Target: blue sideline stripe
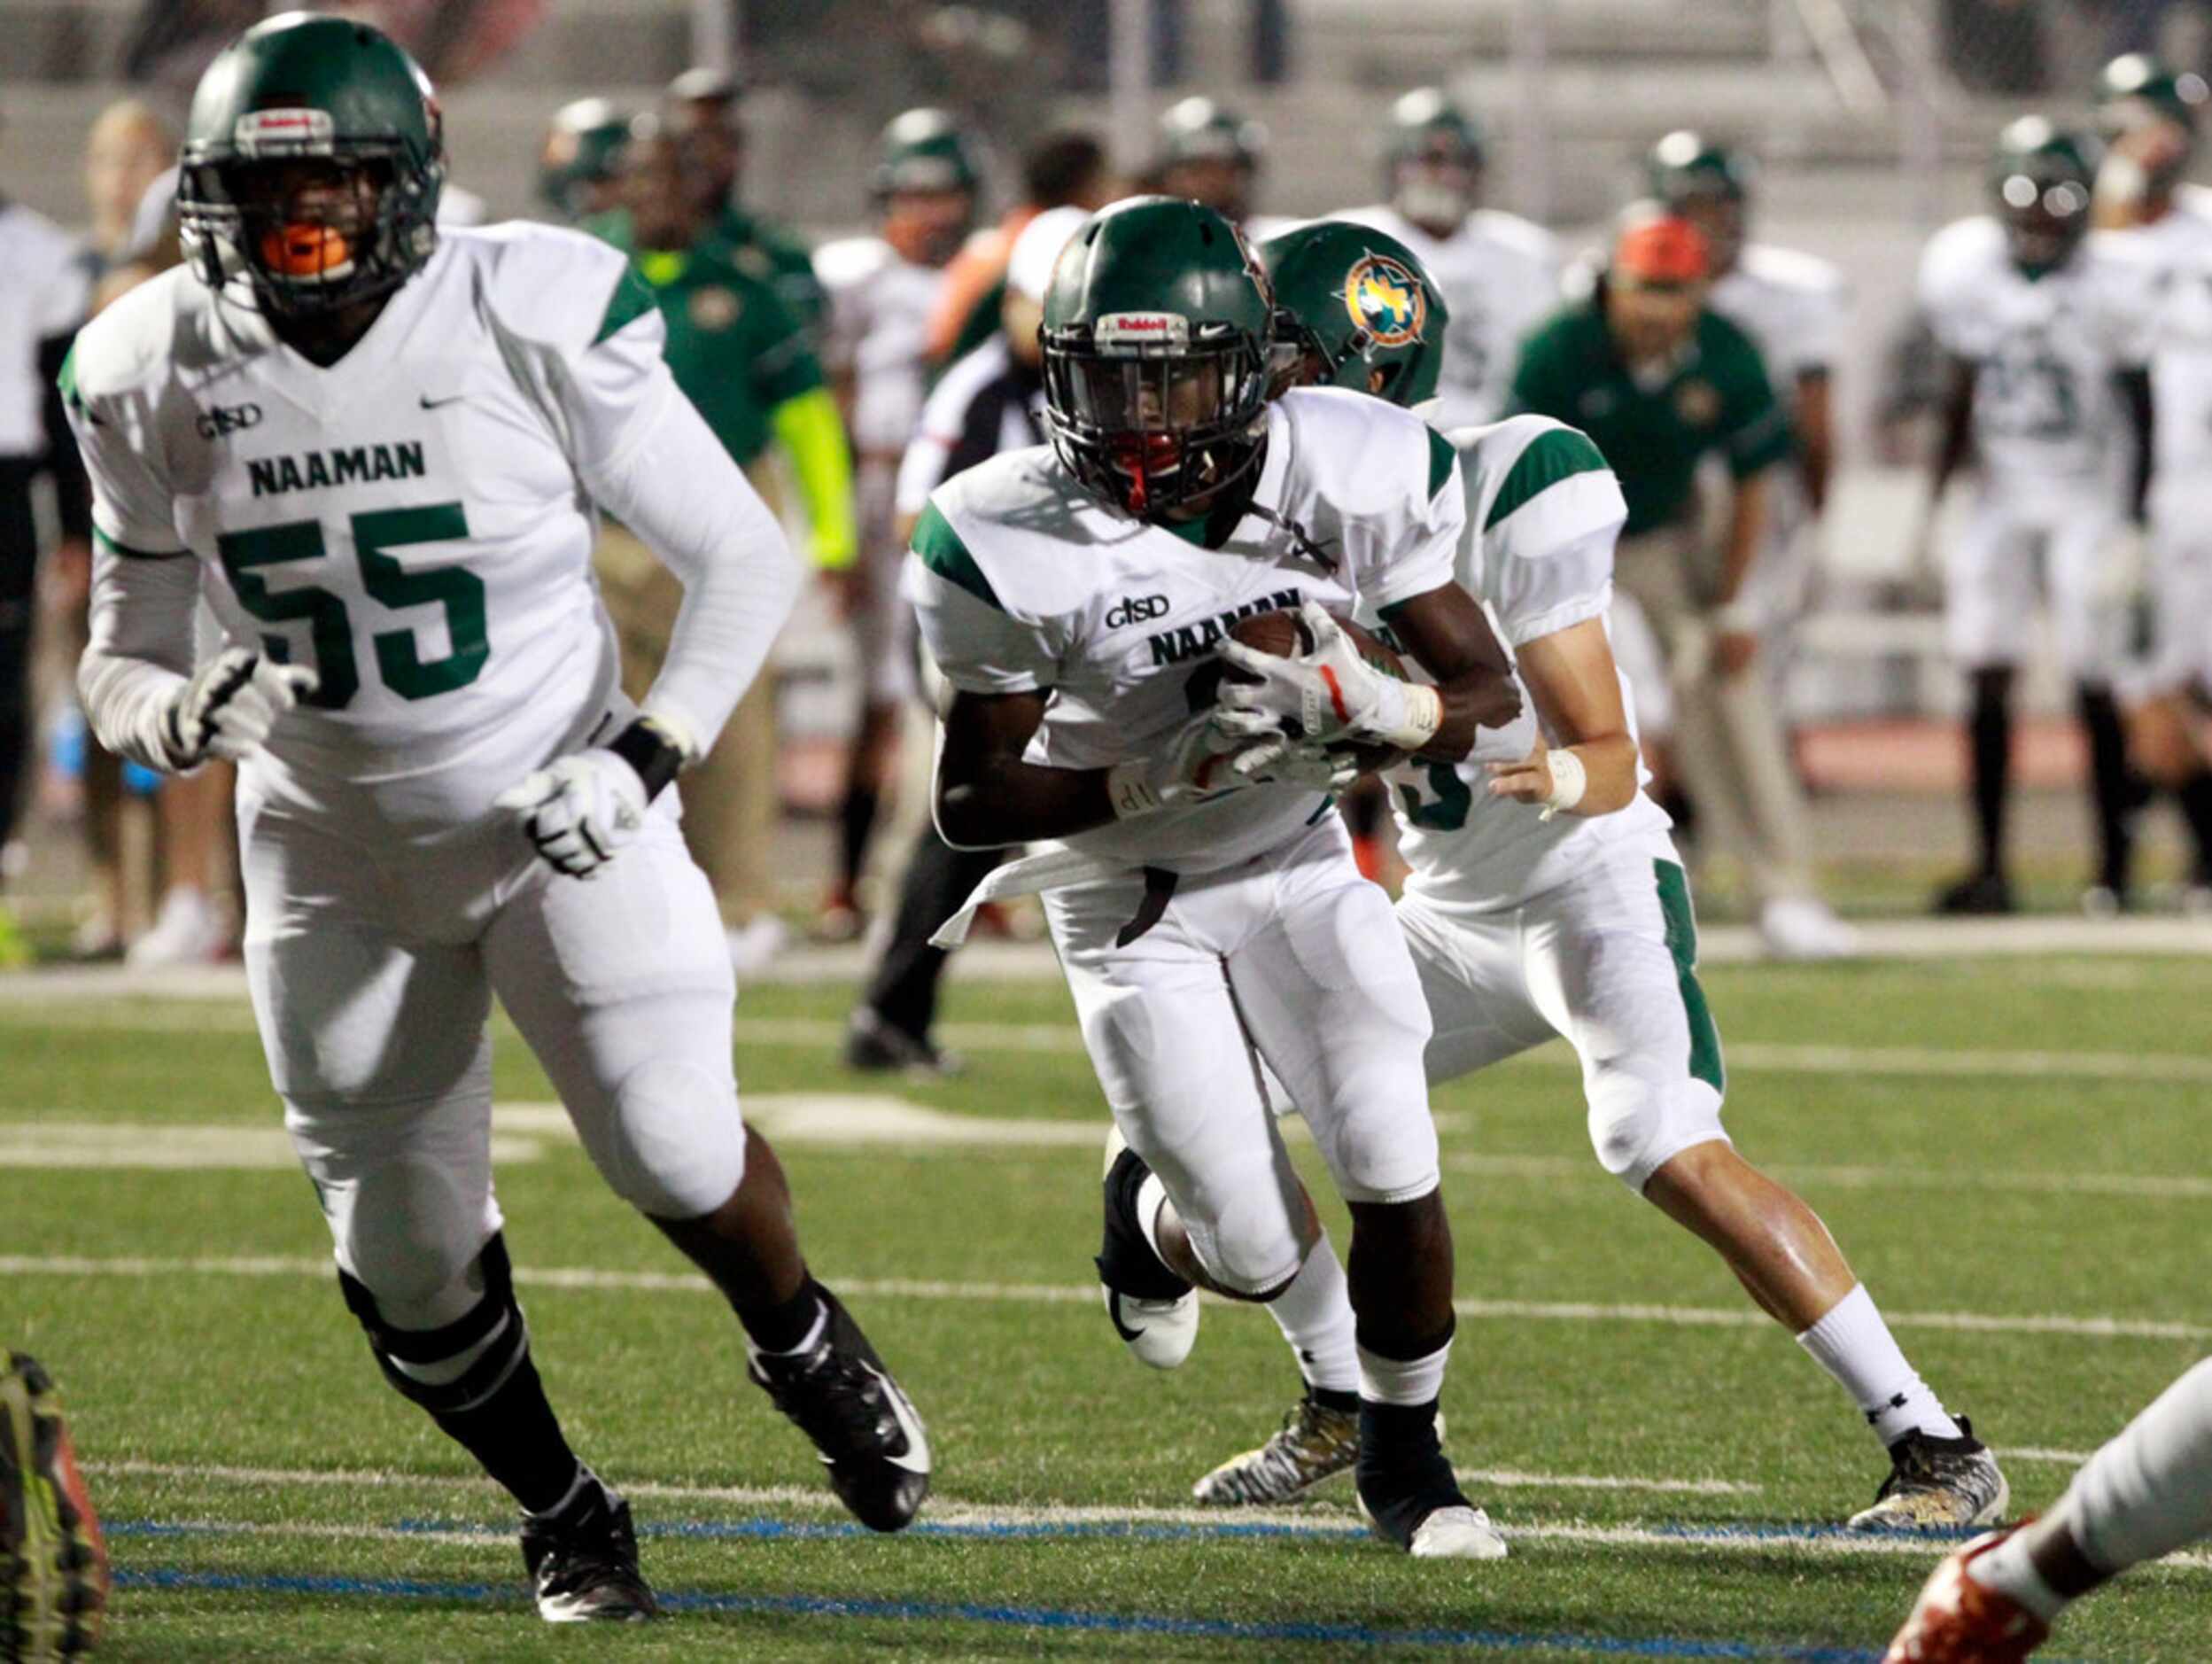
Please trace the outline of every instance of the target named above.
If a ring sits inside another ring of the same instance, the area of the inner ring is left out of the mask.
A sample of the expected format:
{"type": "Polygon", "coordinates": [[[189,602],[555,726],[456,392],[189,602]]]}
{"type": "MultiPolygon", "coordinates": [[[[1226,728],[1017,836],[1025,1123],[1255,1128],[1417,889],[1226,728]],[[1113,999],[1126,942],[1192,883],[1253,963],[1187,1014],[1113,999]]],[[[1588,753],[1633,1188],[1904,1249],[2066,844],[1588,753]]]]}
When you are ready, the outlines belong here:
{"type": "MultiPolygon", "coordinates": [[[[986,1604],[799,1596],[779,1597],[675,1593],[659,1596],[666,1611],[837,1617],[883,1621],[951,1621],[1049,1630],[1153,1635],[1197,1639],[1331,1645],[1480,1647],[1510,1651],[1559,1651],[1626,1658],[1788,1660],[1791,1664],[1877,1664],[1879,1653],[1865,1649],[1828,1646],[1772,1646],[1751,1643],[1670,1637],[1608,1637],[1573,1634],[1437,1629],[1382,1629],[1359,1624],[1307,1621],[1256,1622],[986,1604]]],[[[122,1589],[310,1595],[520,1604],[519,1591],[509,1586],[386,1578],[231,1574],[172,1569],[117,1570],[113,1582],[122,1589]]]]}

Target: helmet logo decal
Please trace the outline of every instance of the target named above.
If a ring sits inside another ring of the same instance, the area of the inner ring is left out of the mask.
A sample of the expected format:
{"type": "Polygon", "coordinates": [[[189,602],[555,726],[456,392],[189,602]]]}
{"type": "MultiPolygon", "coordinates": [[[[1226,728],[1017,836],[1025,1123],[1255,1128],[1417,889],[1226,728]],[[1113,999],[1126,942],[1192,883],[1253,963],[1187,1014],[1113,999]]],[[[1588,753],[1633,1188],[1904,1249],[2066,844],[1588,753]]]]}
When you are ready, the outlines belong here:
{"type": "Polygon", "coordinates": [[[1388,256],[1369,253],[1347,273],[1341,296],[1353,324],[1368,332],[1378,347],[1398,347],[1422,340],[1428,305],[1423,285],[1401,262],[1388,256]]]}
{"type": "Polygon", "coordinates": [[[1100,315],[1094,326],[1093,341],[1100,352],[1140,352],[1159,348],[1185,349],[1190,342],[1190,323],[1183,315],[1160,312],[1121,312],[1100,315]]]}
{"type": "Polygon", "coordinates": [[[298,153],[304,148],[328,153],[334,138],[334,122],[330,113],[318,109],[296,107],[257,110],[238,116],[234,126],[233,141],[243,157],[257,157],[268,146],[270,153],[298,153]]]}

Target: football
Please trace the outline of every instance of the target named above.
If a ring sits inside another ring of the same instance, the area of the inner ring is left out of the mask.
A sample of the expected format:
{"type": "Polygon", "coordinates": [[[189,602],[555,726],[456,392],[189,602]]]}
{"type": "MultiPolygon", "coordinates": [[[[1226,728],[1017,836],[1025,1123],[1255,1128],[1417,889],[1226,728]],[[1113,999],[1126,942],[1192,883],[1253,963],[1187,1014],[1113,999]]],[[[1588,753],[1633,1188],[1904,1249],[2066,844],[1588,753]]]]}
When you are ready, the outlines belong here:
{"type": "MultiPolygon", "coordinates": [[[[1289,657],[1312,650],[1311,634],[1299,612],[1279,609],[1239,620],[1230,631],[1230,637],[1255,650],[1277,657],[1289,657]]],[[[1366,663],[1382,673],[1400,680],[1410,680],[1404,660],[1391,646],[1349,619],[1341,617],[1336,620],[1366,663]]],[[[1362,774],[1377,772],[1402,761],[1408,753],[1388,745],[1347,743],[1329,748],[1353,755],[1362,774]]],[[[1249,680],[1253,679],[1225,664],[1221,673],[1225,680],[1249,680]]]]}

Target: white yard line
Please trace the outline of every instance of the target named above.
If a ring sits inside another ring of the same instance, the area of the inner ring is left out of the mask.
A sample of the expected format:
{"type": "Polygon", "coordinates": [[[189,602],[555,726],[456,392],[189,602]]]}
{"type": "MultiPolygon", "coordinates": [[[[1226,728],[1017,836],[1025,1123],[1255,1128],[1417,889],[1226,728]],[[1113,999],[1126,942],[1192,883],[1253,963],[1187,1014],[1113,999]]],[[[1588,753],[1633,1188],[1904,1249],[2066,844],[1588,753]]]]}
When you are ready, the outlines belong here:
{"type": "MultiPolygon", "coordinates": [[[[322,1470],[275,1469],[122,1460],[83,1465],[96,1474],[278,1489],[306,1488],[415,1489],[454,1485],[489,1491],[489,1481],[376,1472],[333,1473],[322,1470]]],[[[1540,1473],[1511,1469],[1460,1468],[1462,1481],[1498,1489],[1634,1492],[1701,1496],[1749,1496],[1763,1490],[1758,1483],[1716,1479],[1540,1473]]],[[[737,1505],[839,1510],[834,1498],[823,1492],[792,1487],[711,1487],[647,1482],[623,1486],[625,1494],[634,1497],[733,1504],[737,1505]]],[[[1067,1520],[1120,1521],[1143,1516],[1170,1523],[1312,1522],[1312,1512],[1202,1509],[1135,1511],[1123,1507],[1045,1509],[1037,1517],[1067,1520]]],[[[943,1503],[933,1499],[928,1517],[941,1524],[1008,1517],[999,1505],[943,1503]]],[[[1347,1512],[1344,1522],[1358,1523],[1347,1512]]]]}
{"type": "MultiPolygon", "coordinates": [[[[1772,1176],[1792,1183],[1845,1189],[1963,1189],[2177,1200],[2212,1199],[2212,1178],[2061,1172],[2013,1172],[1979,1169],[1905,1167],[1803,1165],[1788,1163],[1765,1169],[1772,1176]]],[[[1495,1179],[1582,1178],[1595,1184],[1615,1184],[1592,1158],[1491,1155],[1459,1154],[1445,1156],[1446,1170],[1495,1179]]]]}
{"type": "MultiPolygon", "coordinates": [[[[1790,1554],[1825,1558],[1866,1555],[1933,1559],[1955,1546],[1948,1540],[1758,1525],[1665,1528],[1573,1522],[1514,1524],[1508,1520],[1497,1528],[1510,1542],[1688,1550],[1700,1552],[1790,1554]]],[[[1049,1531],[1056,1528],[1079,1531],[1116,1527],[1212,1529],[1231,1536],[1239,1526],[1297,1536],[1341,1539],[1359,1530],[1359,1521],[1349,1512],[1315,1508],[1297,1512],[1152,1508],[999,1507],[932,1498],[921,1524],[981,1530],[1049,1531]]],[[[155,1539],[170,1535],[356,1540],[478,1547],[502,1541],[504,1535],[484,1528],[450,1529],[311,1522],[206,1521],[163,1521],[155,1539]]],[[[2212,1569],[2212,1554],[2179,1553],[2160,1563],[2169,1568],[2212,1569]]],[[[624,1487],[626,1495],[640,1497],[654,1494],[648,1487],[624,1487]]]]}
{"type": "MultiPolygon", "coordinates": [[[[2193,1324],[2097,1316],[1905,1311],[1886,1314],[1892,1326],[1968,1332],[2061,1335],[2101,1340],[2131,1339],[2200,1341],[2212,1338],[2212,1327],[2193,1324]]],[[[0,1256],[0,1274],[149,1278],[173,1274],[330,1277],[330,1261],[306,1257],[118,1257],[0,1256]]],[[[1771,1320],[1751,1307],[1704,1308],[1643,1303],[1553,1302],[1470,1299],[1454,1302],[1457,1315],[1471,1319],[1662,1324],[1682,1326],[1766,1327],[1771,1320]]],[[[1099,1298],[1094,1286],[903,1279],[828,1279],[841,1293],[856,1297],[901,1300],[1089,1305],[1099,1298]]],[[[569,1268],[517,1268],[514,1280],[525,1287],[712,1295],[713,1287],[696,1273],[569,1268]]]]}

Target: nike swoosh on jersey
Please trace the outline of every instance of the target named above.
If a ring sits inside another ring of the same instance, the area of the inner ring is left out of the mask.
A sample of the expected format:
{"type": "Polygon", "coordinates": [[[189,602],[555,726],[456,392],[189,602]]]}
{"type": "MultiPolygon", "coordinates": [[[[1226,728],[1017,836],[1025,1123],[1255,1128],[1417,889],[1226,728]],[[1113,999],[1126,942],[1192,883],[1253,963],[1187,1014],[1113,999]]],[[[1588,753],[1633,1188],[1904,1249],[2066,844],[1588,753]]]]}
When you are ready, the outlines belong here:
{"type": "Polygon", "coordinates": [[[466,393],[456,393],[440,398],[434,399],[426,394],[420,397],[421,408],[425,410],[436,409],[460,400],[466,397],[466,393]]]}

